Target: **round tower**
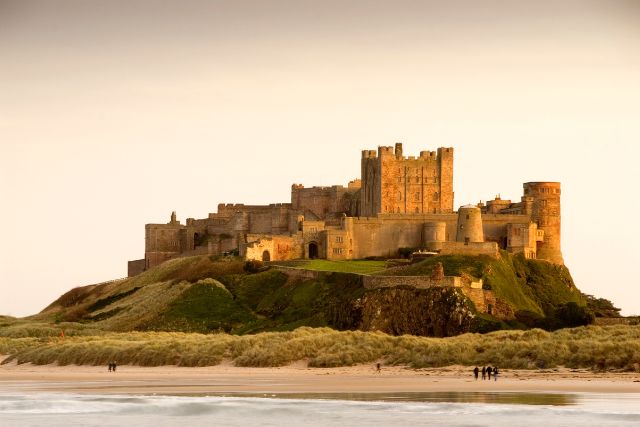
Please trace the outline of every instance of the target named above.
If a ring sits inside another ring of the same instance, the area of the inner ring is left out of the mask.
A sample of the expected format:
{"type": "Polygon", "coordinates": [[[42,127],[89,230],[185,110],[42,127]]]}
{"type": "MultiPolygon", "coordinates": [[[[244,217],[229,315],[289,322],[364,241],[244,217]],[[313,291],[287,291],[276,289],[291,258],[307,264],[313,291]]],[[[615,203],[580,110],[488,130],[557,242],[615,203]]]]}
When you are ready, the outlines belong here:
{"type": "Polygon", "coordinates": [[[472,205],[466,205],[459,208],[458,213],[456,240],[458,242],[471,243],[484,242],[483,229],[481,214],[481,210],[479,207],[472,205]]]}
{"type": "Polygon", "coordinates": [[[561,186],[559,182],[529,182],[523,184],[524,190],[524,197],[532,199],[531,214],[531,220],[537,224],[539,229],[544,231],[543,241],[537,243],[537,259],[543,259],[558,264],[563,264],[563,259],[561,251],[561,206],[560,202],[561,190],[561,186]]]}
{"type": "Polygon", "coordinates": [[[423,242],[442,242],[446,241],[446,222],[428,222],[423,225],[423,242]]]}

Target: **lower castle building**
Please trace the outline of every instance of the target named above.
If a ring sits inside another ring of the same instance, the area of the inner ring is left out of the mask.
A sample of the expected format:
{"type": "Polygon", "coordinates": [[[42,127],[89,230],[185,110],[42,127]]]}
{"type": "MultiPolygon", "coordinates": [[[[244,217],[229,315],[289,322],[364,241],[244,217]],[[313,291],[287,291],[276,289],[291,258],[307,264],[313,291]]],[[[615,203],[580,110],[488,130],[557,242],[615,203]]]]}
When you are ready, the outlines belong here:
{"type": "Polygon", "coordinates": [[[377,151],[367,150],[362,152],[361,177],[344,186],[306,188],[298,184],[291,185],[291,202],[266,205],[220,204],[217,211],[202,219],[187,218],[185,224],[178,222],[174,211],[167,224],[146,224],[145,229],[145,259],[129,261],[128,272],[132,276],[172,258],[206,254],[213,255],[236,252],[245,258],[265,261],[316,258],[335,260],[360,259],[373,256],[397,257],[399,248],[418,248],[442,254],[484,254],[497,256],[499,249],[559,264],[563,263],[561,249],[560,182],[529,182],[523,184],[524,192],[519,203],[496,198],[483,204],[461,206],[456,213],[453,208],[453,148],[439,148],[435,151],[422,151],[418,157],[403,155],[402,144],[398,143],[393,147],[379,147],[377,151]]]}

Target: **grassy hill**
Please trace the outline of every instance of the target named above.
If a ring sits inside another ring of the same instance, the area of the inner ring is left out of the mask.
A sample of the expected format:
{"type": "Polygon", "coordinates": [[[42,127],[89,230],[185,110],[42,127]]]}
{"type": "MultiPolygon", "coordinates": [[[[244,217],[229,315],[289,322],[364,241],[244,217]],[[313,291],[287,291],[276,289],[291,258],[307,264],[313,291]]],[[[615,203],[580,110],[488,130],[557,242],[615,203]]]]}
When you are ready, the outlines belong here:
{"type": "Polygon", "coordinates": [[[64,327],[68,333],[86,334],[104,331],[143,331],[222,332],[241,334],[265,331],[289,331],[301,326],[328,327],[339,329],[379,330],[396,335],[403,334],[446,336],[477,330],[482,331],[500,328],[553,325],[544,319],[558,318],[559,310],[572,302],[579,308],[586,304],[565,267],[503,253],[500,259],[483,256],[438,256],[410,265],[388,268],[380,261],[350,261],[334,262],[323,260],[288,262],[287,266],[324,272],[311,279],[273,269],[251,273],[245,271],[242,260],[201,256],[171,260],[132,278],[104,284],[75,288],[64,294],[40,313],[27,319],[16,321],[0,330],[3,336],[56,335],[64,327]],[[363,288],[361,274],[394,275],[398,276],[431,275],[437,263],[442,263],[446,275],[468,276],[483,280],[484,286],[513,308],[517,318],[506,324],[486,314],[476,313],[473,305],[459,289],[418,289],[404,287],[370,290],[363,288]]]}
{"type": "Polygon", "coordinates": [[[378,274],[405,275],[431,275],[437,263],[442,263],[445,275],[462,276],[466,275],[479,279],[483,279],[483,287],[492,291],[500,298],[508,302],[516,312],[527,312],[541,316],[552,316],[560,305],[572,302],[585,307],[586,301],[581,293],[575,285],[567,267],[543,261],[527,259],[520,254],[513,255],[503,251],[499,259],[487,256],[446,255],[428,258],[419,263],[407,266],[390,269],[378,274]]]}
{"type": "Polygon", "coordinates": [[[340,366],[384,360],[387,364],[404,364],[417,367],[498,363],[503,367],[528,368],[562,366],[638,370],[638,326],[620,326],[565,329],[551,333],[536,329],[528,331],[500,331],[483,335],[467,333],[495,328],[512,328],[541,325],[551,330],[568,324],[584,310],[585,301],[565,267],[503,253],[500,257],[438,256],[410,265],[387,268],[381,261],[330,262],[321,260],[288,262],[288,266],[322,272],[311,275],[299,270],[260,269],[250,274],[241,260],[202,256],[172,260],[132,278],[69,290],[39,314],[21,319],[0,315],[0,354],[12,355],[7,361],[70,364],[102,364],[115,359],[124,364],[202,366],[219,364],[225,357],[240,366],[277,366],[304,359],[312,366],[340,366]],[[370,290],[363,287],[361,274],[408,276],[431,275],[439,262],[447,275],[469,276],[483,281],[483,286],[512,307],[517,318],[506,323],[477,312],[471,301],[457,288],[416,289],[406,286],[370,290]],[[410,335],[454,336],[445,340],[410,335]]]}

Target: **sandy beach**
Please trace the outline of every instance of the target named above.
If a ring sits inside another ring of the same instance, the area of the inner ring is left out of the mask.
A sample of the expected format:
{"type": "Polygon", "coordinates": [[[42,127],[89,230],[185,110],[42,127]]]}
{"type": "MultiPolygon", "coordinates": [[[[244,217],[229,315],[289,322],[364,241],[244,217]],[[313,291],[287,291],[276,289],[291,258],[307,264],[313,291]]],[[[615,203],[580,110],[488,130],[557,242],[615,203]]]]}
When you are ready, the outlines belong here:
{"type": "Polygon", "coordinates": [[[389,393],[412,392],[581,392],[604,393],[640,393],[640,373],[596,373],[586,370],[555,369],[543,370],[502,370],[497,381],[475,381],[470,367],[454,366],[444,368],[415,370],[397,366],[383,366],[381,372],[377,373],[373,365],[335,368],[308,368],[304,362],[284,367],[270,368],[256,368],[236,367],[228,363],[210,367],[187,367],[165,366],[159,367],[119,366],[115,373],[108,371],[106,366],[68,366],[20,364],[14,363],[0,365],[0,387],[5,392],[53,392],[127,394],[197,394],[201,393],[222,394],[299,393],[389,393]]]}

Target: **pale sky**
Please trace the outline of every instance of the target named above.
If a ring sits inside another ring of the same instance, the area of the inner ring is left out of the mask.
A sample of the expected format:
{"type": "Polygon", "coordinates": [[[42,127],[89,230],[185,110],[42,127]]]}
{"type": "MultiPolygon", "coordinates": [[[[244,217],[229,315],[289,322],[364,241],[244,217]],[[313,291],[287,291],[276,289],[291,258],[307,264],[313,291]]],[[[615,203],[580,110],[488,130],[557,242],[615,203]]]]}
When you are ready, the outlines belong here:
{"type": "Polygon", "coordinates": [[[144,256],[144,223],[167,222],[173,209],[182,221],[187,217],[204,218],[222,202],[251,203],[289,202],[292,182],[308,186],[344,184],[360,175],[360,150],[403,142],[406,156],[443,146],[455,147],[455,206],[500,196],[519,201],[524,181],[562,181],[563,256],[581,291],[610,299],[627,314],[640,314],[639,246],[640,120],[640,1],[299,1],[56,1],[0,1],[0,222],[4,227],[0,248],[0,313],[21,316],[36,313],[70,288],[126,276],[126,261],[144,256]]]}

